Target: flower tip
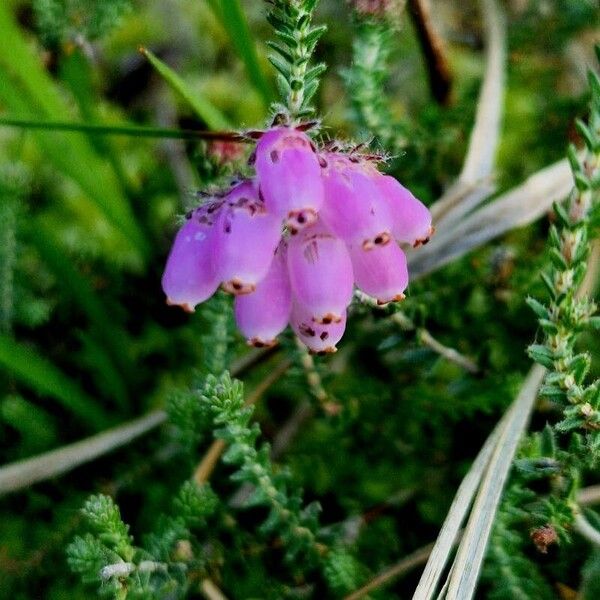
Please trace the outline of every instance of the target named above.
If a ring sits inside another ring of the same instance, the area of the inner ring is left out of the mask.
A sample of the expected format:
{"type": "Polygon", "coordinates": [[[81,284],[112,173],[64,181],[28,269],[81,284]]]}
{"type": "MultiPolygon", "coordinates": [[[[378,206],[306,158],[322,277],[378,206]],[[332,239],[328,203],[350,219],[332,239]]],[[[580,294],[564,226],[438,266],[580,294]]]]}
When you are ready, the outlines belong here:
{"type": "Polygon", "coordinates": [[[336,346],[330,346],[330,347],[317,351],[313,350],[309,348],[309,354],[319,356],[325,356],[327,355],[336,353],[338,349],[337,348],[336,346]]]}
{"type": "Polygon", "coordinates": [[[318,217],[317,211],[311,208],[299,209],[301,210],[290,211],[286,220],[286,224],[293,236],[294,235],[299,232],[298,231],[315,223],[318,217]]]}
{"type": "Polygon", "coordinates": [[[189,303],[185,303],[176,302],[167,297],[166,302],[167,306],[180,306],[184,311],[185,312],[189,314],[195,313],[195,306],[189,303]]]}
{"type": "Polygon", "coordinates": [[[362,242],[362,246],[363,250],[368,251],[378,246],[385,246],[391,241],[392,237],[390,233],[385,231],[378,234],[372,238],[367,239],[362,242]]]}
{"type": "Polygon", "coordinates": [[[275,339],[265,340],[257,337],[253,337],[246,340],[247,345],[256,348],[271,348],[277,345],[278,341],[275,339]]]}
{"type": "Polygon", "coordinates": [[[399,302],[404,301],[406,297],[404,293],[400,293],[388,300],[377,299],[377,305],[379,306],[383,306],[393,302],[399,302]]]}
{"type": "Polygon", "coordinates": [[[226,292],[236,296],[249,294],[255,291],[257,285],[249,283],[244,283],[238,279],[234,279],[229,281],[224,282],[221,287],[226,292]]]}
{"type": "Polygon", "coordinates": [[[320,317],[313,317],[312,320],[316,323],[323,325],[329,325],[335,323],[340,323],[342,320],[342,316],[337,314],[332,313],[328,313],[320,317]]]}
{"type": "Polygon", "coordinates": [[[416,248],[420,246],[425,245],[429,242],[431,238],[434,234],[436,230],[434,226],[430,226],[426,236],[424,238],[418,239],[414,242],[413,247],[416,248]]]}

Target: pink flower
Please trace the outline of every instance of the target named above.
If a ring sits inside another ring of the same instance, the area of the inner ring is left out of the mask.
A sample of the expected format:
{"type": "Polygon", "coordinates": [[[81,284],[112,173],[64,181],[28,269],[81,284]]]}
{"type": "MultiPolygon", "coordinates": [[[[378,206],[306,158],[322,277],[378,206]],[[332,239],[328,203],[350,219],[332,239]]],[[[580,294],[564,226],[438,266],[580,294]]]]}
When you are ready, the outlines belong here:
{"type": "Polygon", "coordinates": [[[162,280],[168,303],[180,305],[189,311],[212,295],[219,285],[235,295],[234,308],[236,324],[252,346],[272,346],[288,323],[302,342],[314,353],[333,353],[343,334],[354,285],[381,303],[402,300],[409,281],[406,256],[397,243],[424,244],[433,232],[429,210],[394,178],[380,173],[369,159],[352,152],[327,151],[319,158],[309,138],[296,128],[278,126],[261,135],[256,148],[256,178],[235,184],[228,191],[193,211],[176,236],[162,280]]]}
{"type": "Polygon", "coordinates": [[[352,265],[346,245],[327,230],[322,223],[318,222],[314,225],[306,228],[297,235],[290,238],[287,261],[293,297],[296,304],[300,305],[315,322],[324,323],[339,322],[352,298],[353,278],[352,265]]]}
{"type": "Polygon", "coordinates": [[[263,201],[258,198],[257,190],[251,181],[245,181],[235,186],[226,196],[215,226],[215,251],[213,255],[215,270],[225,290],[236,295],[249,293],[255,290],[257,285],[267,274],[281,236],[281,222],[278,217],[268,212],[263,201]]]}
{"type": "Polygon", "coordinates": [[[285,244],[282,243],[278,248],[266,277],[258,283],[254,292],[248,294],[236,296],[234,303],[234,310],[237,326],[247,339],[249,344],[258,347],[273,346],[276,342],[276,338],[286,327],[289,321],[292,303],[292,297],[287,268],[285,244]]]}
{"type": "Polygon", "coordinates": [[[325,324],[315,323],[311,316],[311,313],[299,305],[294,304],[290,321],[290,325],[302,343],[308,347],[311,352],[319,354],[327,354],[337,352],[336,344],[340,341],[344,333],[346,324],[346,311],[344,310],[338,321],[325,324]]]}
{"type": "Polygon", "coordinates": [[[395,179],[388,175],[379,175],[376,180],[378,186],[388,206],[392,225],[392,234],[400,243],[408,243],[415,246],[426,243],[433,234],[431,214],[425,205],[415,198],[410,191],[405,188],[395,179]]]}
{"type": "Polygon", "coordinates": [[[263,134],[257,143],[255,166],[258,184],[268,211],[284,219],[291,230],[296,231],[316,221],[318,212],[323,202],[323,185],[319,160],[311,141],[305,133],[290,127],[276,127],[263,134]]]}
{"type": "Polygon", "coordinates": [[[167,297],[167,304],[172,305],[178,305],[188,312],[193,312],[196,305],[210,298],[216,290],[220,282],[213,263],[213,256],[215,252],[214,230],[212,226],[214,222],[213,214],[219,209],[219,204],[214,202],[205,207],[195,210],[188,214],[185,222],[178,232],[172,247],[162,279],[162,287],[167,297]]]}
{"type": "Polygon", "coordinates": [[[387,244],[391,238],[392,221],[388,205],[376,182],[380,175],[374,167],[366,161],[354,162],[341,153],[328,153],[324,155],[327,165],[323,172],[325,200],[319,216],[331,231],[348,243],[360,245],[369,250],[375,246],[387,244]]]}
{"type": "Polygon", "coordinates": [[[404,299],[404,292],[408,284],[408,273],[406,257],[404,253],[395,242],[391,242],[383,246],[377,246],[371,250],[366,251],[361,246],[351,246],[350,253],[356,286],[365,293],[375,298],[381,304],[404,299]]]}

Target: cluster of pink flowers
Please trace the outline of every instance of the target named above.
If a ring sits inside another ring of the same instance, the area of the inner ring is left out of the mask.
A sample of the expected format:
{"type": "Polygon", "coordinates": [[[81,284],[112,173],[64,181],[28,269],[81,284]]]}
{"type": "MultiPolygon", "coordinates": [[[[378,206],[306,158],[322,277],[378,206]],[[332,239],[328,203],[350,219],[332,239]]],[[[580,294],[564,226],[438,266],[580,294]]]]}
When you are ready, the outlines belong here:
{"type": "Polygon", "coordinates": [[[178,305],[189,311],[213,295],[219,286],[235,296],[235,316],[238,327],[253,346],[271,346],[289,323],[300,340],[312,351],[318,353],[333,353],[345,330],[347,309],[352,299],[354,285],[380,303],[402,300],[408,283],[407,258],[397,243],[417,245],[426,242],[432,233],[429,210],[395,179],[378,171],[373,160],[353,152],[341,152],[331,145],[320,152],[302,130],[279,125],[261,135],[255,148],[255,178],[235,182],[227,191],[212,196],[189,214],[177,235],[168,259],[162,283],[169,304],[178,305]]]}

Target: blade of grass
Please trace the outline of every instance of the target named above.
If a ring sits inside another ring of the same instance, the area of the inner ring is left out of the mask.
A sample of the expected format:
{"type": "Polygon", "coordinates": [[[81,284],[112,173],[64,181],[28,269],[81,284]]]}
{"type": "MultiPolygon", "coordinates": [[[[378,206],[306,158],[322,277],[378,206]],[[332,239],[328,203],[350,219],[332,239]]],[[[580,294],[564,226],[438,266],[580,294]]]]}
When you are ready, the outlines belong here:
{"type": "Polygon", "coordinates": [[[484,21],[486,45],[486,63],[485,72],[478,99],[475,120],[470,136],[469,144],[460,175],[454,185],[435,203],[430,207],[435,224],[441,228],[457,223],[467,213],[492,194],[494,189],[491,179],[493,174],[496,152],[500,140],[506,70],[506,18],[500,4],[494,0],[481,0],[481,13],[484,21]]]}
{"type": "Polygon", "coordinates": [[[107,425],[110,421],[109,417],[96,401],[85,393],[78,384],[66,375],[54,365],[31,348],[5,335],[0,335],[0,365],[24,384],[40,394],[46,396],[51,397],[67,410],[92,429],[97,429],[107,425]]]}
{"type": "Polygon", "coordinates": [[[439,583],[442,574],[452,551],[460,534],[460,528],[467,514],[498,439],[501,431],[505,425],[509,413],[507,412],[501,421],[491,433],[484,444],[468,472],[463,479],[458,489],[439,534],[436,540],[418,585],[413,596],[413,600],[423,600],[432,598],[439,583]]]}
{"type": "Polygon", "coordinates": [[[166,420],[166,415],[163,411],[157,410],[139,418],[90,437],[34,457],[9,464],[0,468],[0,496],[29,486],[33,484],[62,474],[133,441],[153,429],[166,420]]]}
{"type": "Polygon", "coordinates": [[[215,130],[232,128],[229,120],[209,100],[202,96],[196,91],[191,90],[180,76],[149,50],[141,46],[139,51],[148,59],[150,63],[176,94],[180,96],[196,113],[207,125],[211,129],[215,130]]]}
{"type": "Polygon", "coordinates": [[[126,350],[129,346],[125,332],[106,311],[97,294],[93,289],[88,279],[81,275],[66,257],[54,235],[44,224],[40,223],[33,229],[24,228],[24,234],[29,242],[37,249],[42,259],[55,274],[64,292],[73,299],[85,314],[94,328],[94,333],[101,341],[103,346],[107,349],[118,366],[121,376],[135,372],[134,366],[126,350]]]}
{"type": "Polygon", "coordinates": [[[234,47],[245,66],[249,78],[252,84],[263,99],[265,105],[267,108],[273,99],[273,91],[272,87],[261,69],[255,44],[250,31],[240,0],[208,0],[209,5],[227,33],[234,47]]]}
{"type": "Polygon", "coordinates": [[[474,595],[477,583],[495,516],[519,441],[526,427],[537,396],[538,389],[542,382],[546,371],[539,365],[533,365],[510,411],[510,417],[501,432],[480,487],[453,564],[445,597],[446,600],[470,600],[474,595]]]}
{"type": "Polygon", "coordinates": [[[419,278],[457,259],[476,248],[512,229],[525,226],[539,218],[551,209],[554,202],[562,201],[572,189],[572,175],[567,160],[562,160],[535,173],[520,185],[494,199],[488,204],[468,215],[448,229],[439,230],[427,246],[421,247],[417,253],[409,249],[407,253],[412,278],[419,278]]]}
{"type": "Polygon", "coordinates": [[[87,133],[95,135],[111,135],[150,138],[187,139],[223,140],[241,143],[249,143],[253,141],[238,134],[225,131],[211,131],[183,129],[158,128],[152,127],[128,125],[109,125],[89,123],[79,123],[4,117],[0,117],[0,125],[15,127],[25,129],[36,129],[52,131],[61,131],[87,133]]]}
{"type": "MultiPolygon", "coordinates": [[[[68,178],[72,179],[93,202],[122,236],[122,241],[137,258],[138,265],[149,251],[149,245],[131,210],[129,203],[111,169],[95,152],[87,140],[62,134],[36,132],[35,137],[46,159],[68,178]]],[[[0,98],[11,111],[20,116],[34,118],[43,117],[67,122],[72,119],[71,110],[59,87],[43,67],[33,48],[26,40],[6,3],[0,3],[0,80],[0,98]]]]}
{"type": "MultiPolygon", "coordinates": [[[[95,435],[29,459],[16,462],[0,468],[0,496],[9,492],[17,491],[34,483],[58,476],[75,468],[80,465],[93,460],[119,447],[132,442],[141,435],[157,427],[168,418],[163,410],[155,410],[143,416],[95,435]]],[[[238,376],[273,354],[273,348],[252,350],[232,363],[230,371],[233,376],[238,376]]]]}

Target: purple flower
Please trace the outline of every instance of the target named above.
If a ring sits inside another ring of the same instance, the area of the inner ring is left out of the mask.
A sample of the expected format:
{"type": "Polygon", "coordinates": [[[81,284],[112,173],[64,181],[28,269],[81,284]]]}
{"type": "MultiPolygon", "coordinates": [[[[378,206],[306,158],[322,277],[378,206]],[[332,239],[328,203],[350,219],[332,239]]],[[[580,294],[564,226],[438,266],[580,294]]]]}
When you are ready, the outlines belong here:
{"type": "Polygon", "coordinates": [[[233,294],[246,294],[254,291],[257,285],[267,274],[281,236],[281,222],[279,218],[268,212],[263,201],[258,198],[257,190],[251,181],[245,181],[235,186],[226,196],[215,226],[215,251],[213,255],[215,269],[224,289],[233,294]]]}
{"type": "Polygon", "coordinates": [[[388,205],[392,224],[392,233],[395,239],[402,243],[407,243],[416,246],[427,243],[434,231],[432,224],[431,214],[427,207],[414,197],[411,192],[404,187],[393,177],[386,175],[380,175],[377,179],[377,184],[388,205]]]}
{"type": "Polygon", "coordinates": [[[214,267],[212,259],[215,244],[211,221],[207,217],[206,210],[197,210],[187,214],[187,219],[178,232],[169,255],[162,279],[162,287],[167,297],[167,304],[172,305],[178,305],[188,312],[193,312],[196,305],[206,300],[213,295],[219,284],[219,279],[214,267]]]}
{"type": "Polygon", "coordinates": [[[256,146],[256,179],[243,181],[192,212],[178,233],[169,257],[162,282],[169,304],[177,304],[189,311],[212,295],[219,285],[235,295],[234,309],[237,326],[252,346],[271,346],[289,323],[301,341],[314,353],[334,352],[345,330],[347,309],[351,301],[354,285],[383,304],[403,299],[409,280],[406,257],[397,242],[418,245],[427,241],[433,231],[429,210],[392,177],[380,173],[369,157],[332,150],[332,146],[319,158],[309,138],[302,131],[289,127],[277,126],[262,134],[256,146]]]}
{"type": "Polygon", "coordinates": [[[325,195],[325,201],[319,215],[333,233],[348,243],[361,245],[366,249],[387,244],[391,239],[392,221],[388,205],[375,181],[381,176],[371,164],[364,160],[354,161],[339,153],[328,153],[324,155],[327,165],[323,172],[325,195]]]}
{"type": "Polygon", "coordinates": [[[379,246],[367,251],[359,246],[351,246],[350,253],[354,274],[355,284],[360,290],[373,297],[381,304],[404,299],[404,291],[408,284],[408,273],[406,257],[404,253],[394,241],[383,246],[379,246]]]}
{"type": "Polygon", "coordinates": [[[315,222],[323,201],[323,185],[319,160],[311,141],[305,133],[290,127],[276,127],[263,134],[257,143],[255,167],[259,187],[268,211],[284,219],[291,230],[296,231],[315,222]]]}
{"type": "Polygon", "coordinates": [[[247,339],[249,344],[258,347],[273,346],[276,342],[276,338],[287,326],[291,314],[292,298],[286,259],[286,247],[283,242],[278,248],[269,270],[265,278],[259,282],[254,292],[248,294],[236,296],[234,303],[235,318],[239,329],[247,339]]]}
{"type": "Polygon", "coordinates": [[[323,323],[339,322],[351,300],[353,287],[353,272],[349,253],[344,242],[329,232],[321,222],[304,229],[297,235],[290,238],[288,250],[288,268],[294,301],[304,309],[315,322],[323,323]]]}
{"type": "Polygon", "coordinates": [[[326,354],[333,353],[337,351],[336,345],[341,339],[344,333],[346,324],[346,310],[342,312],[338,321],[325,324],[319,323],[315,323],[311,316],[311,313],[298,304],[294,304],[290,320],[290,325],[302,343],[308,347],[311,352],[321,354],[326,354]]]}

